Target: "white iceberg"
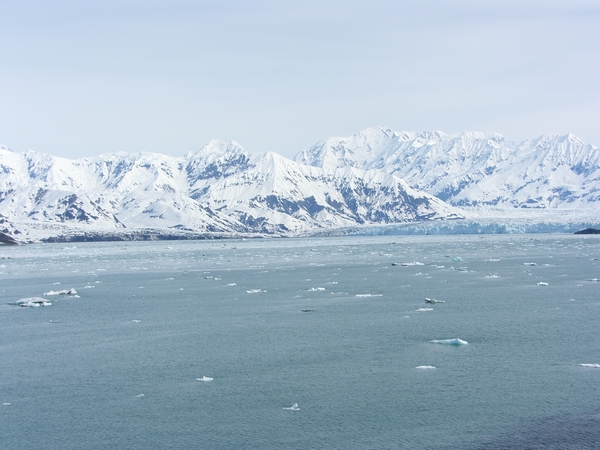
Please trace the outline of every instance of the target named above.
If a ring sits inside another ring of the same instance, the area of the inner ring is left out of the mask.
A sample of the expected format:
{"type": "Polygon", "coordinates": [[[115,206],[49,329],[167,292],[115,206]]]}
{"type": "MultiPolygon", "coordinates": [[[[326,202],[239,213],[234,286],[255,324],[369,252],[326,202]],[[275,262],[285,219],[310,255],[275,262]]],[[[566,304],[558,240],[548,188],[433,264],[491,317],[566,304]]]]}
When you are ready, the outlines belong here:
{"type": "Polygon", "coordinates": [[[42,294],[45,296],[66,295],[76,295],[77,291],[73,288],[69,289],[68,289],[57,291],[49,291],[42,294]]]}
{"type": "Polygon", "coordinates": [[[469,343],[466,341],[462,340],[458,338],[453,338],[455,339],[434,340],[429,341],[432,343],[447,345],[466,345],[469,343]]]}
{"type": "Polygon", "coordinates": [[[431,304],[444,303],[446,302],[442,300],[438,300],[433,298],[427,298],[426,296],[425,301],[425,302],[431,304]]]}
{"type": "Polygon", "coordinates": [[[246,290],[246,293],[249,294],[261,293],[265,293],[268,291],[261,289],[249,289],[251,290],[246,290]]]}
{"type": "Polygon", "coordinates": [[[213,381],[214,378],[209,377],[205,376],[204,376],[200,378],[196,378],[197,381],[202,381],[204,382],[213,381]]]}
{"type": "Polygon", "coordinates": [[[300,409],[297,403],[295,403],[290,407],[283,407],[284,410],[293,410],[295,411],[300,410],[300,409]]]}
{"type": "Polygon", "coordinates": [[[15,302],[14,304],[19,306],[26,307],[31,307],[50,306],[53,304],[47,300],[43,298],[37,297],[31,297],[29,298],[23,298],[15,302]]]}

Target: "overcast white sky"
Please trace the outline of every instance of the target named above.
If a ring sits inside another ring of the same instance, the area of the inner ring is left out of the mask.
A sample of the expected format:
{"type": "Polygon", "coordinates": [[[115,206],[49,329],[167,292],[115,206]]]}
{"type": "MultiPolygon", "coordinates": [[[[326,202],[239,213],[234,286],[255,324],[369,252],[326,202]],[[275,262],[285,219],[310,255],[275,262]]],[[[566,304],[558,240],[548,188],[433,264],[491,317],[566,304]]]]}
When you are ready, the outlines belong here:
{"type": "Polygon", "coordinates": [[[350,135],[371,126],[382,125],[396,130],[497,131],[512,141],[533,138],[545,133],[572,133],[591,144],[600,146],[600,1],[596,0],[367,0],[215,0],[46,0],[0,0],[0,142],[16,151],[32,150],[73,158],[117,151],[145,151],[179,155],[199,148],[212,139],[234,139],[250,152],[274,151],[289,157],[326,137],[350,135]]]}

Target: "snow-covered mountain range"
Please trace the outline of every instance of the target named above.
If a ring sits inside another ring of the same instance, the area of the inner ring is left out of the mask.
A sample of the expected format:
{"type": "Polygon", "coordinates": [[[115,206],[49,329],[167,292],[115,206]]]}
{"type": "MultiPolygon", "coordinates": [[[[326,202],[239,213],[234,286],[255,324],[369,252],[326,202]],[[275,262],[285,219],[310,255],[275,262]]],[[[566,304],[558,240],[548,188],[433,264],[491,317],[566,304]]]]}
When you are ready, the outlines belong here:
{"type": "Polygon", "coordinates": [[[327,139],[300,153],[294,158],[297,162],[323,168],[348,167],[381,171],[398,176],[414,188],[427,192],[455,206],[497,206],[505,208],[560,208],[564,209],[585,208],[600,209],[600,148],[584,143],[573,135],[545,135],[533,140],[518,142],[507,141],[502,135],[495,133],[469,132],[451,135],[440,132],[397,132],[381,127],[368,129],[349,137],[327,139]]]}
{"type": "Polygon", "coordinates": [[[439,132],[397,132],[376,126],[349,137],[328,139],[300,153],[292,161],[274,153],[249,153],[233,141],[212,141],[200,150],[178,157],[149,153],[116,153],[75,160],[70,160],[31,151],[16,153],[0,146],[0,242],[12,239],[19,241],[122,238],[127,239],[216,237],[248,234],[294,236],[356,226],[401,224],[472,217],[475,211],[493,207],[498,217],[520,216],[519,211],[530,210],[551,211],[588,210],[595,214],[600,208],[600,149],[569,135],[564,136],[550,135],[519,143],[507,141],[499,134],[472,132],[449,135],[439,132]]]}
{"type": "Polygon", "coordinates": [[[14,153],[4,147],[0,149],[0,217],[5,233],[21,241],[73,237],[85,235],[98,239],[102,236],[131,236],[131,231],[154,230],[162,236],[183,237],[187,234],[209,233],[219,236],[246,233],[285,235],[301,235],[317,230],[369,224],[387,224],[463,217],[458,210],[433,196],[413,189],[396,176],[380,171],[351,168],[327,169],[300,164],[273,153],[248,153],[235,142],[213,141],[200,150],[178,157],[147,153],[136,154],[116,153],[75,160],[70,160],[34,152],[14,153]]]}

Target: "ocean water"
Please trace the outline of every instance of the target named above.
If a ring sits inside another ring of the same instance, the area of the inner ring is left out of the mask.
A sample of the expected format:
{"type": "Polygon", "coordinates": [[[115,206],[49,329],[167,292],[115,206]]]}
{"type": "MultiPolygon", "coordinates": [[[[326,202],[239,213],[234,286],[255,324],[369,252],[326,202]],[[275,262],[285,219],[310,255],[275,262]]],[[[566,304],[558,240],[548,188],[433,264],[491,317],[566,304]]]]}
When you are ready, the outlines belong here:
{"type": "Polygon", "coordinates": [[[600,366],[600,297],[600,238],[593,236],[548,235],[478,235],[474,236],[414,236],[214,241],[50,244],[0,248],[0,448],[5,449],[456,449],[592,449],[600,443],[600,366]],[[23,308],[13,303],[27,297],[45,297],[52,306],[23,308]],[[467,341],[463,346],[434,343],[451,339],[467,341]],[[74,288],[78,295],[42,295],[74,288]],[[425,303],[427,297],[444,303],[425,303]]]}

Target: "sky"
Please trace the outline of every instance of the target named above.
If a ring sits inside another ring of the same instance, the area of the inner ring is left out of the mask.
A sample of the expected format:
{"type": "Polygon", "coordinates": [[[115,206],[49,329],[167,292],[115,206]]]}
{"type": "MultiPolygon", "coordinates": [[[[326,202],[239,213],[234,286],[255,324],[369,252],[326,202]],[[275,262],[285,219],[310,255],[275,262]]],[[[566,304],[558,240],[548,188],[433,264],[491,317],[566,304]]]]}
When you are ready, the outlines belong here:
{"type": "Polygon", "coordinates": [[[449,134],[464,131],[495,131],[516,142],[549,133],[572,133],[587,143],[600,146],[600,4],[599,0],[367,0],[197,0],[0,0],[0,143],[16,151],[34,150],[70,159],[116,152],[155,152],[178,156],[200,148],[213,139],[234,140],[250,152],[276,152],[288,158],[328,137],[351,135],[372,126],[386,126],[397,131],[441,130],[449,134]]]}

